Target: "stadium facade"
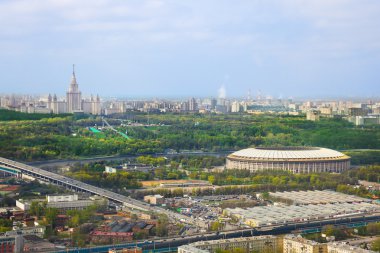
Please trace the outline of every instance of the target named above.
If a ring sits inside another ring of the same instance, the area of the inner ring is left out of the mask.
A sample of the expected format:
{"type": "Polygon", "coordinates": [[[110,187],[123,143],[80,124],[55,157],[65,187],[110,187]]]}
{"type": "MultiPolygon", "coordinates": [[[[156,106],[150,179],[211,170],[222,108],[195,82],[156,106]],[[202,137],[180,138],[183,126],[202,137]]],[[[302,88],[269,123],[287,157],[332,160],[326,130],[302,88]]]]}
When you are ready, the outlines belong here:
{"type": "Polygon", "coordinates": [[[226,161],[226,169],[235,169],[248,170],[252,172],[271,170],[282,170],[289,171],[293,173],[318,173],[323,172],[340,173],[350,168],[350,157],[337,151],[325,148],[315,147],[255,147],[241,150],[228,155],[226,161]]]}

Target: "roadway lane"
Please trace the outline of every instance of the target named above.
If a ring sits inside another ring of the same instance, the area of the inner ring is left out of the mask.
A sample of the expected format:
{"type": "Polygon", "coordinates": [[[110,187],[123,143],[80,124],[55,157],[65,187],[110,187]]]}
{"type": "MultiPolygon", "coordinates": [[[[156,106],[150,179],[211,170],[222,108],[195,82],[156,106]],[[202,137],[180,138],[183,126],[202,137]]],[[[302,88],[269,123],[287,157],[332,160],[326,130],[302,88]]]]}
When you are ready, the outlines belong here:
{"type": "Polygon", "coordinates": [[[54,184],[68,188],[68,189],[86,192],[104,197],[108,199],[122,204],[130,207],[144,211],[150,211],[146,207],[146,203],[132,199],[129,197],[107,190],[87,184],[77,180],[67,177],[34,167],[4,158],[0,158],[0,165],[9,168],[19,170],[23,174],[31,176],[48,182],[54,184]]]}
{"type": "MultiPolygon", "coordinates": [[[[87,163],[107,160],[108,161],[117,161],[126,159],[131,158],[135,158],[142,155],[149,155],[147,154],[138,154],[134,155],[110,156],[92,157],[77,159],[70,159],[38,161],[30,162],[26,164],[36,167],[53,166],[63,166],[70,165],[76,163],[87,163]]],[[[151,154],[155,157],[162,156],[168,157],[185,156],[226,156],[234,151],[207,152],[200,152],[195,151],[193,152],[181,152],[173,154],[169,154],[163,153],[151,154]]]]}
{"type": "MultiPolygon", "coordinates": [[[[70,190],[86,192],[100,196],[121,204],[124,206],[129,208],[147,212],[162,213],[166,214],[170,220],[175,221],[181,221],[181,222],[198,226],[195,220],[184,215],[177,213],[172,212],[168,210],[158,207],[151,206],[145,202],[134,199],[117,193],[84,183],[80,181],[67,177],[21,163],[4,158],[0,158],[0,167],[3,167],[17,170],[24,174],[56,185],[65,187],[70,190]]],[[[207,224],[202,224],[204,225],[200,227],[205,227],[207,224]]]]}

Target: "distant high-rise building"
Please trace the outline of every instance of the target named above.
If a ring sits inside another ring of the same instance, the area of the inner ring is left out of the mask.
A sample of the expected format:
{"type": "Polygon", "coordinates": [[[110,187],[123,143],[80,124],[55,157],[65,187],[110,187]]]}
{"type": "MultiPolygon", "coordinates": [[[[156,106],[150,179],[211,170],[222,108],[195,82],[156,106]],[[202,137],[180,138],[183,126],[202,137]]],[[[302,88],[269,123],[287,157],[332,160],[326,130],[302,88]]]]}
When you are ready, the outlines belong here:
{"type": "Polygon", "coordinates": [[[352,108],[348,108],[348,115],[351,116],[364,116],[368,115],[368,110],[364,108],[360,107],[350,107],[352,108]]]}
{"type": "Polygon", "coordinates": [[[195,99],[196,98],[191,98],[188,102],[189,107],[189,111],[197,111],[198,109],[198,105],[195,99]]]}
{"type": "Polygon", "coordinates": [[[189,102],[187,101],[185,101],[181,103],[181,111],[189,111],[189,102]]]}
{"type": "Polygon", "coordinates": [[[236,112],[240,112],[240,103],[238,101],[234,101],[231,105],[231,112],[236,113],[236,112]]]}
{"type": "Polygon", "coordinates": [[[211,101],[211,109],[215,109],[217,104],[217,100],[214,98],[212,98],[211,101]]]}
{"type": "Polygon", "coordinates": [[[73,66],[73,71],[72,78],[69,89],[67,93],[67,111],[68,113],[81,112],[82,110],[82,96],[80,91],[79,90],[78,85],[76,79],[74,65],[73,66]]]}

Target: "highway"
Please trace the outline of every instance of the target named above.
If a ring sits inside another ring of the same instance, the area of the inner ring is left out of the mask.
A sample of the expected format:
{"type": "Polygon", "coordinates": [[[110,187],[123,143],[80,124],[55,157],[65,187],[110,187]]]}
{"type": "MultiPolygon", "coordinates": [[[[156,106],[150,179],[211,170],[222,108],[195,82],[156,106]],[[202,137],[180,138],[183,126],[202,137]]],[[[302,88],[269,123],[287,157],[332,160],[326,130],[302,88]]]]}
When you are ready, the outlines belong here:
{"type": "MultiPolygon", "coordinates": [[[[130,155],[110,156],[104,156],[90,157],[78,159],[58,159],[54,160],[36,161],[27,163],[27,164],[35,167],[56,166],[66,166],[71,164],[80,163],[85,164],[83,163],[88,163],[107,160],[108,161],[115,161],[122,160],[130,158],[135,158],[142,155],[148,155],[146,154],[138,154],[134,155],[130,155]]],[[[182,152],[170,154],[166,153],[162,153],[150,154],[155,157],[160,156],[170,157],[183,156],[226,156],[234,151],[207,152],[206,152],[193,151],[191,152],[182,152]]]]}
{"type": "Polygon", "coordinates": [[[207,226],[206,224],[198,223],[193,219],[181,214],[172,212],[162,208],[153,206],[141,201],[97,187],[54,173],[38,168],[4,158],[0,158],[0,169],[9,173],[16,174],[19,178],[21,175],[25,175],[56,185],[61,186],[73,191],[80,192],[84,192],[100,196],[121,204],[133,210],[166,214],[171,221],[181,221],[181,222],[197,226],[201,228],[207,226]]]}

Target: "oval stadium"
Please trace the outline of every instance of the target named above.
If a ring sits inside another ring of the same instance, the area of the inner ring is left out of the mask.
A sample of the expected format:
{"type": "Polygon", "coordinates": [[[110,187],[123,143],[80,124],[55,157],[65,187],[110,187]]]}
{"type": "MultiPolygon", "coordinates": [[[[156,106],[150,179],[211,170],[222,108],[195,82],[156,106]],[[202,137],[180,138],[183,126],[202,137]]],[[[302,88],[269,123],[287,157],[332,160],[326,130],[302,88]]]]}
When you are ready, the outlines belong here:
{"type": "Polygon", "coordinates": [[[312,173],[329,172],[340,173],[350,168],[350,157],[337,151],[325,148],[313,147],[258,147],[254,148],[248,148],[233,153],[227,156],[226,163],[226,169],[232,169],[249,170],[253,172],[269,170],[283,170],[295,173],[312,173]]]}

